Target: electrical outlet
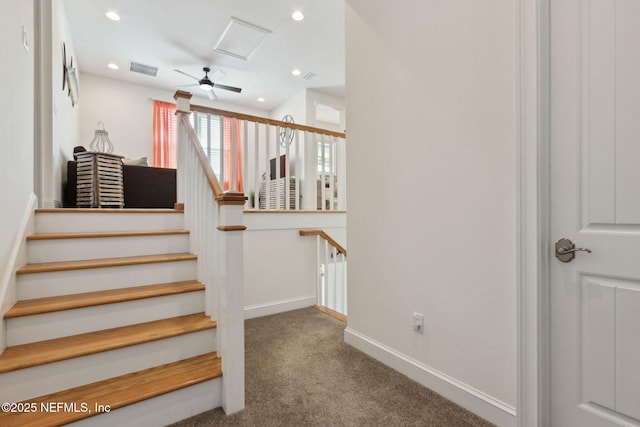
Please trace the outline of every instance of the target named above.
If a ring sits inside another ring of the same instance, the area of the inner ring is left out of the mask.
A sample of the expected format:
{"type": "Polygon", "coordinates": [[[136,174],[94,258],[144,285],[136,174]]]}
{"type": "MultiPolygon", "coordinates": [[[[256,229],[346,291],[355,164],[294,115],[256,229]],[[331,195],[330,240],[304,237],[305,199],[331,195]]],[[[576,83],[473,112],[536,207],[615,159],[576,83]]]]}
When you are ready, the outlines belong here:
{"type": "Polygon", "coordinates": [[[424,315],[420,313],[415,312],[413,313],[412,322],[414,331],[421,332],[423,331],[424,327],[424,315]]]}

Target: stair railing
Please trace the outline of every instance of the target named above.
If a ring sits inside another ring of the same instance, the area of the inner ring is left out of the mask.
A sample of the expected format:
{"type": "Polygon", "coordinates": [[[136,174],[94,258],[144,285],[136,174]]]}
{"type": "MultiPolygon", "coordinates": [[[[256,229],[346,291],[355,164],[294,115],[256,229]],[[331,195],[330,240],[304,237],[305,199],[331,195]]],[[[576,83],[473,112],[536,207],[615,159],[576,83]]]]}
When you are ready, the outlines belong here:
{"type": "Polygon", "coordinates": [[[316,236],[317,244],[316,256],[317,272],[316,280],[317,286],[317,306],[324,307],[345,316],[347,315],[347,250],[324,231],[314,229],[312,230],[299,230],[300,236],[316,236]]]}
{"type": "Polygon", "coordinates": [[[177,106],[178,165],[177,174],[177,188],[178,200],[184,203],[185,226],[190,230],[191,251],[198,256],[197,278],[205,285],[205,311],[212,319],[217,321],[218,353],[222,361],[222,405],[227,415],[244,409],[244,298],[243,232],[243,207],[246,199],[243,193],[231,191],[224,192],[189,120],[191,93],[179,91],[175,95],[177,106]]]}
{"type": "Polygon", "coordinates": [[[344,132],[339,132],[288,122],[196,105],[192,105],[191,110],[197,115],[207,115],[193,121],[208,130],[219,126],[218,134],[226,141],[230,141],[230,145],[212,161],[220,171],[218,176],[223,188],[240,191],[240,181],[244,193],[250,195],[246,208],[260,210],[346,210],[346,136],[344,132]]]}

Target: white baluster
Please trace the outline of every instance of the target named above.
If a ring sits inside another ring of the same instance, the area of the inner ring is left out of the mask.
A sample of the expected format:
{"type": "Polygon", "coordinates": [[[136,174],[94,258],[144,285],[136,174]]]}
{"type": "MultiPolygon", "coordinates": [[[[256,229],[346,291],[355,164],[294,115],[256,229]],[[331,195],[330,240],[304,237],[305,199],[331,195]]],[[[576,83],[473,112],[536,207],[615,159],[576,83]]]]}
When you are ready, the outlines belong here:
{"type": "Polygon", "coordinates": [[[295,132],[295,196],[295,210],[302,210],[300,195],[300,178],[302,169],[301,164],[301,158],[302,158],[300,150],[300,135],[301,131],[297,130],[295,132]]]}
{"type": "Polygon", "coordinates": [[[237,146],[236,141],[238,133],[237,124],[237,119],[231,119],[231,180],[230,187],[229,187],[231,191],[238,191],[237,172],[237,146]]]}
{"type": "Polygon", "coordinates": [[[242,172],[243,178],[242,182],[243,186],[243,191],[246,195],[249,192],[245,189],[249,181],[248,176],[249,165],[248,164],[248,142],[249,138],[248,129],[248,121],[244,120],[242,121],[243,133],[243,149],[241,154],[242,158],[242,172]]]}
{"type": "Polygon", "coordinates": [[[346,176],[347,178],[346,169],[346,146],[345,139],[338,137],[336,151],[336,172],[338,179],[337,183],[338,187],[337,189],[338,203],[336,209],[341,210],[347,210],[346,201],[346,176]]]}

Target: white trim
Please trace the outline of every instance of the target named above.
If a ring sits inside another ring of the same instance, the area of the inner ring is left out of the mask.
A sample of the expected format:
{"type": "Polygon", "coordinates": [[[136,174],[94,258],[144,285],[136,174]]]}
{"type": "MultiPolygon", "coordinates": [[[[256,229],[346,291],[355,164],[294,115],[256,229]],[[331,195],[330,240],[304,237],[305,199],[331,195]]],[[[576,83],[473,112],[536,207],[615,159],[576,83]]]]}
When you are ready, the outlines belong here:
{"type": "Polygon", "coordinates": [[[316,304],[316,296],[310,296],[302,298],[283,300],[269,303],[250,306],[246,306],[244,310],[245,315],[245,319],[249,319],[271,315],[285,312],[308,307],[312,306],[316,304]]]}
{"type": "Polygon", "coordinates": [[[34,213],[38,203],[36,195],[32,193],[26,205],[22,218],[17,226],[17,231],[8,256],[3,262],[4,270],[0,279],[0,353],[6,348],[6,329],[4,326],[3,314],[16,302],[15,275],[15,270],[20,266],[26,263],[26,236],[33,233],[34,229],[34,213]]]}
{"type": "Polygon", "coordinates": [[[517,4],[516,50],[517,166],[517,347],[517,391],[518,425],[530,427],[549,424],[549,396],[548,389],[549,359],[548,297],[549,223],[549,145],[548,141],[549,121],[548,115],[549,79],[548,73],[549,57],[549,0],[519,0],[517,4]]]}
{"type": "Polygon", "coordinates": [[[251,210],[253,211],[245,211],[244,219],[244,223],[247,227],[247,231],[300,229],[307,228],[321,229],[334,228],[342,228],[346,227],[346,212],[334,213],[329,213],[321,211],[313,212],[304,212],[294,211],[287,213],[260,211],[251,210]]]}
{"type": "Polygon", "coordinates": [[[399,372],[403,374],[485,419],[499,426],[516,426],[517,422],[515,408],[489,395],[434,369],[348,327],[344,331],[345,342],[399,372]]]}

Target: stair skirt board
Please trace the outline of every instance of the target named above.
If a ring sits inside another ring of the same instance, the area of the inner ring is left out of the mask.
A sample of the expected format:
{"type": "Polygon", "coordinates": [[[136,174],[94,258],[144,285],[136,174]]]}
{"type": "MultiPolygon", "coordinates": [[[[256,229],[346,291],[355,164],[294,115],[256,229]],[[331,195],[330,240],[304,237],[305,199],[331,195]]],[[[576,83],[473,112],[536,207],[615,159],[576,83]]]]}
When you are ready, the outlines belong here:
{"type": "Polygon", "coordinates": [[[143,269],[136,265],[88,269],[30,274],[23,274],[18,276],[18,287],[17,291],[19,300],[31,299],[112,289],[117,289],[148,284],[193,280],[196,276],[196,260],[147,264],[143,269]]]}
{"type": "Polygon", "coordinates": [[[103,352],[4,373],[0,385],[0,402],[10,402],[27,400],[31,397],[39,396],[141,370],[214,351],[217,349],[217,338],[216,329],[206,330],[103,352]]]}
{"type": "Polygon", "coordinates": [[[174,234],[172,235],[157,235],[89,238],[75,238],[40,240],[29,240],[27,244],[28,263],[53,262],[79,260],[161,254],[189,252],[189,234],[174,234]]]}
{"type": "MultiPolygon", "coordinates": [[[[35,228],[35,217],[34,210],[37,205],[37,197],[32,193],[29,198],[22,216],[17,226],[16,231],[15,238],[9,243],[5,257],[6,264],[0,274],[0,306],[0,312],[6,308],[4,305],[9,305],[16,299],[16,277],[14,273],[17,268],[26,261],[26,236],[32,233],[35,228]]],[[[0,351],[6,347],[6,343],[5,324],[4,319],[0,316],[0,351]]]]}
{"type": "Polygon", "coordinates": [[[50,233],[83,232],[110,232],[168,230],[179,230],[184,229],[184,217],[182,211],[152,210],[142,213],[125,210],[117,212],[110,212],[103,210],[96,210],[92,212],[83,211],[71,212],[67,210],[59,210],[62,212],[44,212],[36,211],[36,234],[50,233]]]}
{"type": "Polygon", "coordinates": [[[101,330],[191,314],[204,312],[204,292],[200,291],[158,297],[96,306],[6,319],[7,345],[11,346],[101,330]],[[82,318],[82,322],[77,321],[82,318]]]}
{"type": "Polygon", "coordinates": [[[221,407],[221,384],[222,378],[217,378],[181,389],[114,410],[76,422],[68,424],[68,426],[79,427],[154,427],[171,424],[209,410],[221,407]]]}

